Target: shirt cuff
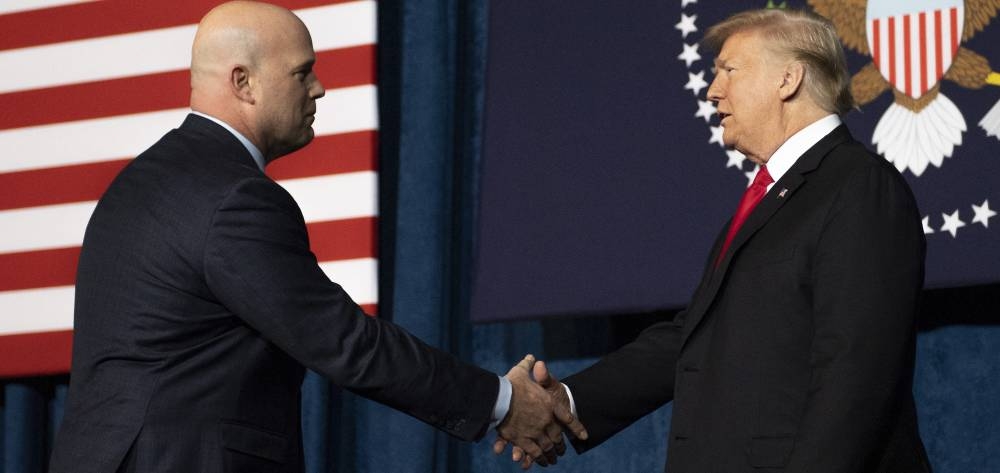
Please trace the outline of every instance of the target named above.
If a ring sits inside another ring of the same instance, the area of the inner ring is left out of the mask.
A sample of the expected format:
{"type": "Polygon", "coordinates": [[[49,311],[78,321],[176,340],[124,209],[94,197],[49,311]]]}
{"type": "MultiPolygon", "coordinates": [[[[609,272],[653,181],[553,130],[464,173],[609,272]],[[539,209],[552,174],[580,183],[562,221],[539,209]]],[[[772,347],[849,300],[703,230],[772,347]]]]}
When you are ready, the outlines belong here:
{"type": "Polygon", "coordinates": [[[575,401],[571,391],[569,387],[563,383],[560,383],[563,387],[569,399],[570,407],[570,412],[575,418],[579,419],[579,417],[576,410],[575,401]]]}
{"type": "Polygon", "coordinates": [[[494,406],[492,419],[489,428],[491,430],[501,423],[508,413],[510,407],[510,403],[512,395],[512,386],[509,380],[502,376],[498,376],[499,380],[499,392],[494,406]]]}

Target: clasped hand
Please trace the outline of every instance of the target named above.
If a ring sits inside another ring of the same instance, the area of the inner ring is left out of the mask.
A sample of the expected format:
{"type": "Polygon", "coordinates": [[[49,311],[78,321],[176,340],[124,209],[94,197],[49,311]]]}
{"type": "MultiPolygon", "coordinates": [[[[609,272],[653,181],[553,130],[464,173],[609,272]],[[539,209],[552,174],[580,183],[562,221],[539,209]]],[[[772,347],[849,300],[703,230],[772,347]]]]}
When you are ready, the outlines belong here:
{"type": "Polygon", "coordinates": [[[544,467],[556,463],[558,457],[565,453],[563,434],[564,429],[577,438],[585,441],[588,435],[582,423],[571,413],[568,397],[560,382],[548,373],[544,362],[538,361],[531,355],[527,355],[507,373],[506,378],[511,382],[512,394],[508,414],[502,423],[497,427],[498,437],[493,447],[495,454],[501,454],[508,443],[513,443],[512,460],[521,462],[522,468],[527,469],[534,463],[544,467]]]}

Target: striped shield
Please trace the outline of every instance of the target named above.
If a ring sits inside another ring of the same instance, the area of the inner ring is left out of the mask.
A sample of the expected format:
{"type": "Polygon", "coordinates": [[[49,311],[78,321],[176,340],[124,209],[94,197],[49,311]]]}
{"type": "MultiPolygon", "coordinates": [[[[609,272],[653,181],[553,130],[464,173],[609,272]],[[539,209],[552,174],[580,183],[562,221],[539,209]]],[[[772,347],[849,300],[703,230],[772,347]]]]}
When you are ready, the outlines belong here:
{"type": "Polygon", "coordinates": [[[869,0],[866,12],[867,41],[874,63],[884,77],[898,90],[915,99],[919,98],[936,85],[950,67],[959,46],[964,24],[964,9],[962,0],[869,0]]]}

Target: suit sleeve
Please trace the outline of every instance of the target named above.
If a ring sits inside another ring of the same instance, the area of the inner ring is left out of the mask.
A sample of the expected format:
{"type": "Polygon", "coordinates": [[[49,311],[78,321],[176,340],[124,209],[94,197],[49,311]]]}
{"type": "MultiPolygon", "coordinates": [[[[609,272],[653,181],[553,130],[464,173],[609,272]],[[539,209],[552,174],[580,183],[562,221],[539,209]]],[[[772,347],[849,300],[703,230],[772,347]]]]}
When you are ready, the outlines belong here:
{"type": "Polygon", "coordinates": [[[680,323],[682,312],[672,321],[659,322],[643,331],[636,340],[601,359],[598,363],[563,380],[572,392],[579,419],[587,427],[589,438],[585,441],[574,440],[573,445],[579,454],[599,445],[609,438],[659,407],[673,399],[675,370],[681,334],[680,323]]]}
{"type": "Polygon", "coordinates": [[[887,166],[876,166],[853,173],[837,196],[814,254],[812,273],[814,337],[810,354],[811,373],[808,398],[787,471],[847,472],[868,471],[877,467],[870,464],[881,452],[899,413],[898,400],[907,396],[912,382],[916,306],[923,281],[924,237],[912,195],[902,178],[887,166]]]}
{"type": "Polygon", "coordinates": [[[224,305],[265,338],[307,367],[316,371],[342,387],[411,415],[463,440],[479,439],[483,436],[490,421],[498,390],[498,377],[494,374],[461,362],[452,356],[427,345],[392,323],[366,316],[342,288],[328,279],[310,251],[306,229],[301,213],[289,194],[269,179],[244,180],[232,190],[218,208],[205,243],[204,266],[209,287],[224,305]]]}

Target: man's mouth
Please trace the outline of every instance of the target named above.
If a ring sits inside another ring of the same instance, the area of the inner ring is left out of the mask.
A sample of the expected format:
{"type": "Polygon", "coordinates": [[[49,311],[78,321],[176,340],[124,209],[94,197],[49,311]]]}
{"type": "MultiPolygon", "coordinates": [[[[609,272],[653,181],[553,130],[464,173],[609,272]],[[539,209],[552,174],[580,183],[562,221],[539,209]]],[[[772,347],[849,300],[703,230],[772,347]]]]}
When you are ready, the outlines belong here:
{"type": "Polygon", "coordinates": [[[722,112],[718,112],[718,115],[720,119],[720,123],[726,119],[727,117],[731,116],[731,114],[722,112]]]}

